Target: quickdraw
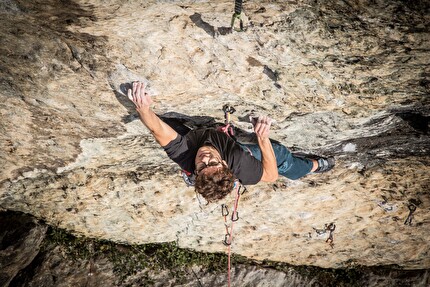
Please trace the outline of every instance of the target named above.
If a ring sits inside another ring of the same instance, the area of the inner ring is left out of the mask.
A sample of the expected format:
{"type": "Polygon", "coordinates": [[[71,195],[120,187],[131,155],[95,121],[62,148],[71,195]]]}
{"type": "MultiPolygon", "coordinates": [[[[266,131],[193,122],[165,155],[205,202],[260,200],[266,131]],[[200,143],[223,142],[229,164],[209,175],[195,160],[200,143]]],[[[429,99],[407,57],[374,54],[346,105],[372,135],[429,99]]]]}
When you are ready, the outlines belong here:
{"type": "Polygon", "coordinates": [[[408,216],[404,223],[406,225],[412,226],[412,221],[414,217],[414,212],[415,212],[417,208],[415,204],[410,203],[408,206],[409,212],[408,216]]]}
{"type": "Polygon", "coordinates": [[[234,107],[227,104],[225,105],[224,105],[222,109],[224,113],[224,115],[225,121],[224,126],[218,127],[218,129],[216,130],[223,132],[236,141],[234,133],[234,127],[232,123],[231,116],[235,111],[236,111],[234,107]]]}
{"type": "Polygon", "coordinates": [[[234,189],[235,197],[233,208],[230,219],[231,223],[228,225],[228,215],[230,214],[228,206],[225,204],[221,204],[222,216],[224,217],[224,221],[226,232],[224,237],[223,244],[228,247],[228,286],[231,287],[231,248],[233,237],[233,227],[235,222],[239,220],[238,210],[238,206],[241,195],[246,191],[246,187],[242,185],[239,181],[235,181],[234,189]],[[243,191],[241,191],[242,189],[243,187],[243,191]]]}
{"type": "Polygon", "coordinates": [[[234,13],[232,17],[231,24],[231,29],[239,32],[244,31],[244,29],[243,20],[241,19],[242,5],[242,0],[235,0],[235,6],[234,13]],[[239,29],[235,28],[234,26],[236,19],[239,20],[239,29]]]}
{"type": "Polygon", "coordinates": [[[330,247],[333,248],[334,246],[333,240],[334,242],[333,234],[335,230],[336,226],[334,223],[330,223],[326,228],[327,231],[329,231],[329,236],[326,241],[328,244],[329,242],[330,247]]]}

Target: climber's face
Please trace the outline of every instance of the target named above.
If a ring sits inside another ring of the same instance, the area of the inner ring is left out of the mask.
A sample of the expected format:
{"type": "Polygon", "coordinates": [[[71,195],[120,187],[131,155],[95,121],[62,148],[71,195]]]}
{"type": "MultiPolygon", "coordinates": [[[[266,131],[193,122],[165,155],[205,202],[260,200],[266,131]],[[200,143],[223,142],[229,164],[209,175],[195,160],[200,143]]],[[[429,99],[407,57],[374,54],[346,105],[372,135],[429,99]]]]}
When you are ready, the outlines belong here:
{"type": "Polygon", "coordinates": [[[220,154],[217,149],[211,146],[202,146],[197,152],[195,160],[195,167],[196,165],[195,171],[196,175],[205,174],[209,174],[215,171],[220,169],[224,164],[226,165],[225,161],[223,161],[220,154]]]}

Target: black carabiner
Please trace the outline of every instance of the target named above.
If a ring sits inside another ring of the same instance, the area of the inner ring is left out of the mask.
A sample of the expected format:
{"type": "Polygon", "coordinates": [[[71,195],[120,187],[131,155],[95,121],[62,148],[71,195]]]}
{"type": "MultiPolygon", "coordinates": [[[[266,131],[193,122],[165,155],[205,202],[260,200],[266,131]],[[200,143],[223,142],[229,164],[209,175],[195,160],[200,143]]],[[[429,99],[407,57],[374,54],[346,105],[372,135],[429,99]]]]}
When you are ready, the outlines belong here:
{"type": "Polygon", "coordinates": [[[229,214],[228,206],[224,204],[221,205],[222,211],[222,216],[228,216],[229,214]]]}
{"type": "Polygon", "coordinates": [[[225,236],[224,241],[223,239],[223,244],[227,246],[231,245],[231,242],[229,242],[230,233],[226,233],[225,236]]]}
{"type": "Polygon", "coordinates": [[[224,113],[228,113],[232,114],[236,111],[234,107],[229,105],[230,104],[225,104],[222,109],[224,113]]]}
{"type": "Polygon", "coordinates": [[[241,184],[238,190],[238,193],[241,195],[243,195],[247,190],[246,186],[245,186],[241,184]],[[243,190],[241,193],[241,189],[243,188],[243,190]]]}
{"type": "Polygon", "coordinates": [[[334,223],[330,223],[327,228],[326,230],[327,230],[331,232],[333,232],[335,230],[336,226],[334,223]]]}
{"type": "Polygon", "coordinates": [[[231,219],[232,222],[235,222],[239,220],[239,218],[238,211],[234,211],[232,214],[231,219]]]}

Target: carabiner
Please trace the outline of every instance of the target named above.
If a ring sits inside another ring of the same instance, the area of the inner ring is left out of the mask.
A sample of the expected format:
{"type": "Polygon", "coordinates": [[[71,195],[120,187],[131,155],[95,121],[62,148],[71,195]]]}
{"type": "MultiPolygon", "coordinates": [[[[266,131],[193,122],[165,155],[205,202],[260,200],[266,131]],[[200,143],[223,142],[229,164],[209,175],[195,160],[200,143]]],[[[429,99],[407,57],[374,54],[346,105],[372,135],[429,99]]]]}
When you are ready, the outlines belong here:
{"type": "Polygon", "coordinates": [[[242,32],[244,31],[243,20],[241,18],[241,13],[234,13],[232,17],[231,24],[231,29],[236,31],[238,32],[242,32]],[[234,25],[236,19],[240,20],[239,21],[239,29],[235,28],[234,25]]]}
{"type": "Polygon", "coordinates": [[[330,223],[326,229],[327,230],[331,232],[333,232],[335,230],[336,226],[334,223],[330,223]]]}
{"type": "Polygon", "coordinates": [[[225,239],[223,240],[223,244],[227,246],[231,245],[231,242],[229,241],[230,233],[226,233],[225,235],[225,239]]]}
{"type": "Polygon", "coordinates": [[[221,205],[222,211],[222,216],[228,216],[229,214],[228,206],[224,204],[221,205]]]}
{"type": "Polygon", "coordinates": [[[239,187],[238,191],[239,195],[243,195],[247,190],[246,186],[245,186],[241,184],[239,187]],[[241,193],[241,189],[243,188],[243,190],[241,193]]]}
{"type": "Polygon", "coordinates": [[[231,120],[231,114],[232,114],[236,111],[234,107],[230,106],[229,104],[225,104],[222,109],[224,113],[225,120],[225,124],[227,125],[230,124],[231,120]]]}
{"type": "Polygon", "coordinates": [[[231,219],[232,222],[235,222],[239,220],[238,211],[234,211],[232,214],[231,219]]]}

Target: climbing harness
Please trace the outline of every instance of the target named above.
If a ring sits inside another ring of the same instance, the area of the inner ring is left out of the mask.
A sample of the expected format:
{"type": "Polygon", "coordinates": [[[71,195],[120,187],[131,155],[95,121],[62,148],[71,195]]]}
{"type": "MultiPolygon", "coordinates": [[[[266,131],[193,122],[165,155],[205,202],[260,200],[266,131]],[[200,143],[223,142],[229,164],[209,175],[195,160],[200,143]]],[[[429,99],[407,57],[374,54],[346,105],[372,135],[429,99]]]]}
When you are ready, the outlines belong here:
{"type": "Polygon", "coordinates": [[[244,31],[244,27],[242,17],[241,19],[242,7],[242,0],[235,0],[235,7],[231,22],[231,29],[239,32],[244,31]],[[239,28],[235,28],[234,26],[236,19],[239,21],[239,28]]]}
{"type": "Polygon", "coordinates": [[[241,184],[237,179],[234,185],[234,191],[235,197],[233,205],[233,208],[231,212],[230,223],[228,223],[228,216],[230,213],[228,206],[226,204],[222,204],[221,207],[222,216],[224,217],[224,223],[226,231],[223,242],[223,244],[227,246],[228,250],[228,287],[232,286],[231,285],[231,248],[233,237],[233,227],[235,222],[239,220],[238,210],[238,206],[241,195],[246,192],[246,187],[241,184]]]}

